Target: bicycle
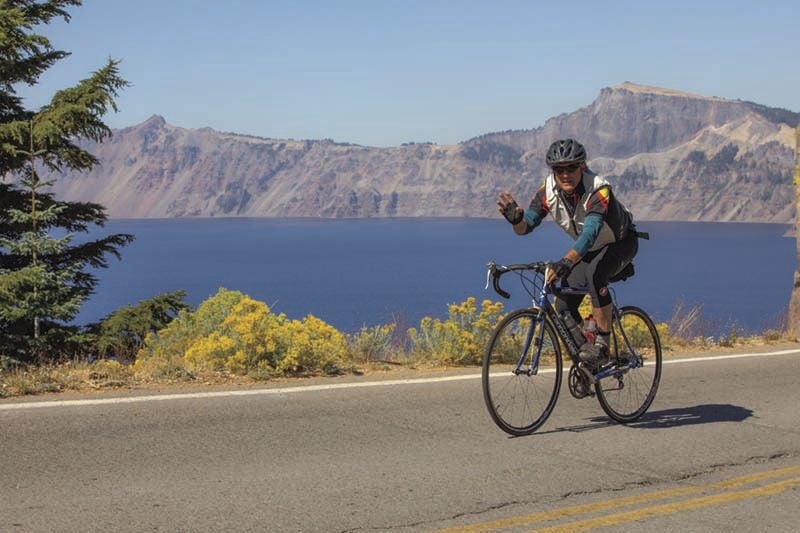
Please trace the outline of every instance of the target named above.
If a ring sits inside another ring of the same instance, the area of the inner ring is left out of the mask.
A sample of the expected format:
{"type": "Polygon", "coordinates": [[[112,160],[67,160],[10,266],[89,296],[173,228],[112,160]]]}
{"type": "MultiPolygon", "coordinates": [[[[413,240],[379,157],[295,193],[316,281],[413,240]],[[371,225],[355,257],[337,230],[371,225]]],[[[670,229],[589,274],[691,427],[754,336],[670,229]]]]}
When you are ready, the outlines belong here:
{"type": "MultiPolygon", "coordinates": [[[[661,344],[655,325],[647,313],[636,306],[617,307],[615,294],[611,288],[613,315],[609,361],[596,367],[582,363],[579,358],[579,346],[551,301],[551,296],[588,294],[588,289],[545,284],[549,263],[541,262],[500,266],[490,261],[487,271],[487,289],[491,278],[494,291],[505,299],[511,296],[499,286],[500,277],[507,272],[516,272],[524,289],[532,299],[532,307],[513,310],[501,320],[493,331],[484,356],[482,370],[482,384],[485,403],[494,422],[505,432],[518,436],[531,434],[544,424],[554,409],[561,387],[563,367],[562,360],[562,345],[572,363],[568,376],[568,386],[573,397],[579,399],[596,395],[602,409],[611,418],[621,423],[631,423],[643,415],[653,402],[660,381],[662,361],[661,344]]],[[[610,281],[625,279],[622,274],[610,281]]]]}

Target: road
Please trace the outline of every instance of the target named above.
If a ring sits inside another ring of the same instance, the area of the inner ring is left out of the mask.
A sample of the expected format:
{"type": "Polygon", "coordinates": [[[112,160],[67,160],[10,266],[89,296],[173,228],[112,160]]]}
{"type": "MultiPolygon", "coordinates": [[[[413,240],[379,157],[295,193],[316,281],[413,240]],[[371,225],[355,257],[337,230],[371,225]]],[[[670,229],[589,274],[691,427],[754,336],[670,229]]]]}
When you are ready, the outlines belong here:
{"type": "Polygon", "coordinates": [[[629,427],[610,422],[593,399],[574,400],[564,388],[553,415],[537,434],[512,439],[495,427],[486,413],[476,369],[445,373],[333,378],[276,384],[261,389],[118,392],[114,395],[56,396],[0,401],[0,531],[392,531],[409,532],[454,529],[462,531],[600,530],[609,531],[797,531],[800,516],[800,344],[747,350],[745,357],[694,359],[689,355],[665,365],[659,393],[650,412],[629,427]]]}

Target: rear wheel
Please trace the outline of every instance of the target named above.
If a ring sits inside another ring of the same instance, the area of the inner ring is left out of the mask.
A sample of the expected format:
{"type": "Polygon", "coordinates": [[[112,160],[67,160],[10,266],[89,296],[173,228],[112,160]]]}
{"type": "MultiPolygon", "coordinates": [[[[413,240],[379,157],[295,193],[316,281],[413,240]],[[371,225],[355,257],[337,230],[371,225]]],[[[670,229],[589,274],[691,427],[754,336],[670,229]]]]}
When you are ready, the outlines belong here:
{"type": "Polygon", "coordinates": [[[612,359],[616,357],[617,371],[615,375],[602,379],[594,385],[601,407],[612,419],[624,423],[633,422],[646,412],[654,400],[660,380],[662,363],[662,357],[660,341],[655,325],[648,315],[641,309],[631,306],[620,309],[620,322],[613,323],[613,348],[612,359]],[[631,367],[631,361],[637,362],[631,367]]]}
{"type": "Polygon", "coordinates": [[[493,333],[484,356],[482,375],[484,399],[490,415],[496,424],[503,430],[512,435],[524,435],[532,433],[545,422],[554,408],[560,389],[562,369],[561,352],[552,325],[532,309],[521,309],[511,313],[500,322],[493,333]],[[531,370],[533,359],[539,353],[538,366],[534,375],[531,370]],[[541,336],[541,352],[537,347],[541,336]]]}

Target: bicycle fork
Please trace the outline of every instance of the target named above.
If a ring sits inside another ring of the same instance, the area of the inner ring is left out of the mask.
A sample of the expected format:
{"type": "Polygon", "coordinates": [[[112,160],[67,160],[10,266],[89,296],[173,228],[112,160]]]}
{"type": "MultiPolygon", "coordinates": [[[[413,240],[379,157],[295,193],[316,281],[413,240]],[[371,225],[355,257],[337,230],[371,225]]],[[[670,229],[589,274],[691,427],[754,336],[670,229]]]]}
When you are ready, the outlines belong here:
{"type": "Polygon", "coordinates": [[[538,371],[539,360],[541,353],[541,346],[543,345],[544,329],[544,314],[538,313],[536,318],[531,320],[531,323],[528,329],[523,347],[522,352],[513,372],[516,375],[524,374],[528,376],[532,376],[537,375],[538,371]],[[531,349],[531,345],[535,346],[535,352],[533,356],[529,367],[524,369],[525,361],[531,349]],[[538,335],[533,335],[536,333],[538,324],[542,326],[538,329],[538,335]]]}

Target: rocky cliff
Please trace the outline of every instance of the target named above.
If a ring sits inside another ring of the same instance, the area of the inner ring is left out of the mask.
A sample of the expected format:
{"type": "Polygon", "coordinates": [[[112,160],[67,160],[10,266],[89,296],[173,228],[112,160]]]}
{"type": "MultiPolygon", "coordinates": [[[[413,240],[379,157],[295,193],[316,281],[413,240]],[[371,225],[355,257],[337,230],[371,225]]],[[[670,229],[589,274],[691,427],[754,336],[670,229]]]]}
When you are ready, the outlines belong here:
{"type": "Polygon", "coordinates": [[[102,163],[88,175],[60,177],[55,187],[57,194],[71,200],[95,201],[105,205],[111,217],[247,216],[280,217],[391,217],[442,216],[493,217],[497,192],[507,188],[526,202],[547,172],[542,157],[550,141],[572,135],[586,145],[592,169],[607,176],[620,196],[639,220],[767,221],[788,223],[794,220],[792,177],[794,159],[793,130],[800,120],[800,114],[748,103],[625,83],[603,90],[592,105],[551,119],[537,129],[491,133],[455,145],[411,144],[390,148],[377,148],[319,140],[268,139],[204,129],[185,129],[169,125],[157,115],[134,127],[115,131],[112,140],[88,147],[102,163]]]}

